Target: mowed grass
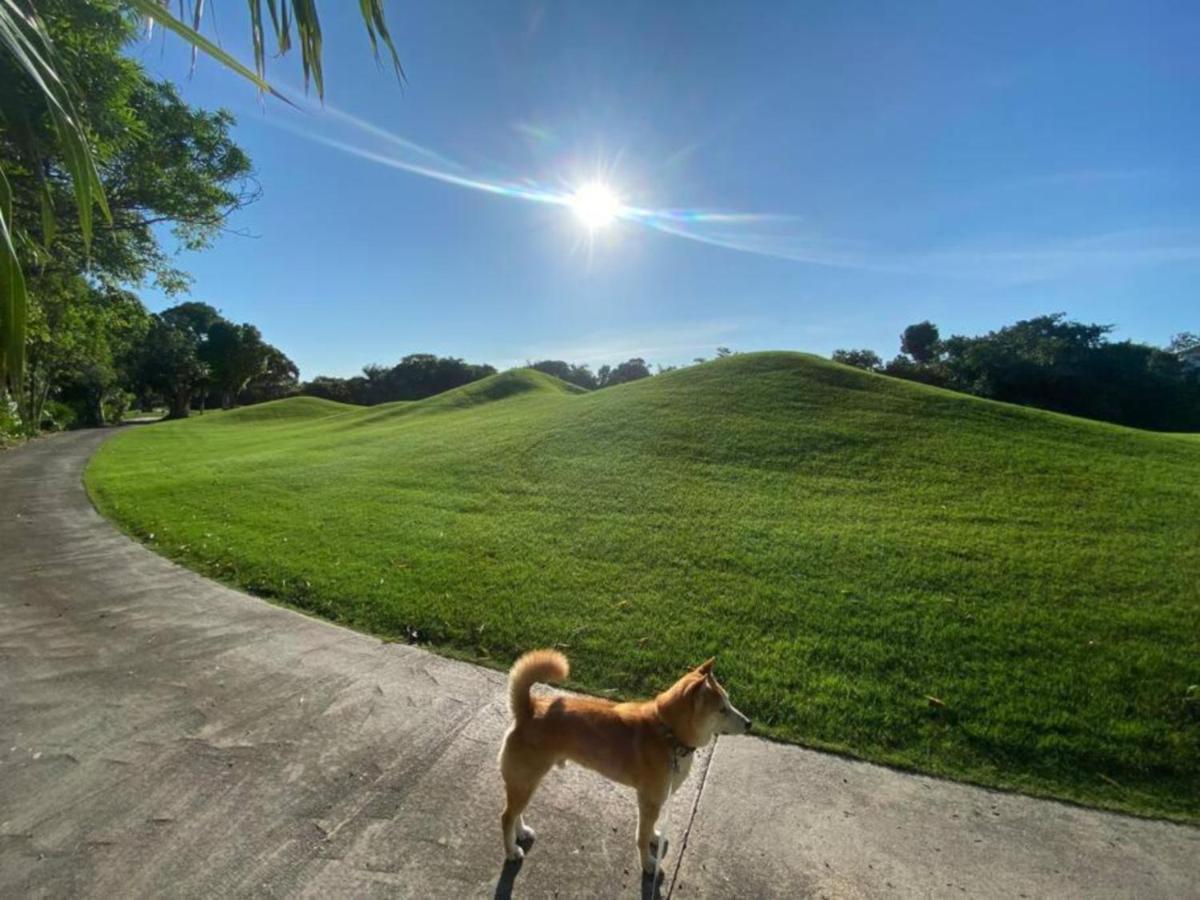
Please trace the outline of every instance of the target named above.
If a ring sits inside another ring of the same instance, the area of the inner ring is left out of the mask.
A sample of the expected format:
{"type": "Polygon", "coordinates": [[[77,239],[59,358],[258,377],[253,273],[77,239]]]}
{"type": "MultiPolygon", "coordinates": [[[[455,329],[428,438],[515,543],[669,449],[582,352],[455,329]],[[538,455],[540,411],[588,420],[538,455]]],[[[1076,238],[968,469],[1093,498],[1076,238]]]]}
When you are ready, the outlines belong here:
{"type": "Polygon", "coordinates": [[[1200,821],[1200,442],[1185,436],[1152,434],[980,400],[868,374],[797,353],[742,355],[587,395],[531,370],[511,372],[426,401],[361,409],[305,398],[131,430],[104,445],[87,472],[87,484],[100,509],[160,552],[225,581],[379,635],[401,637],[412,627],[437,648],[504,667],[527,648],[554,644],[569,652],[575,688],[621,697],[651,694],[710,654],[737,702],[769,736],[928,772],[1145,814],[1200,821]]]}

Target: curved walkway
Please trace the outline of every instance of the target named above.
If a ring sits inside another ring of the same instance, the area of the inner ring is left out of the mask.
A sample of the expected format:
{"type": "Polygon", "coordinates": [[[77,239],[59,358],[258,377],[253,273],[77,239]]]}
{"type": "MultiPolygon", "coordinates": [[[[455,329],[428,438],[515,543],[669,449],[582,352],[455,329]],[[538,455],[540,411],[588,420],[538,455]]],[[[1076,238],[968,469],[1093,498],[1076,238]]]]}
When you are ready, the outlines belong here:
{"type": "MultiPolygon", "coordinates": [[[[57,435],[0,455],[0,896],[278,896],[349,897],[634,896],[651,892],[633,861],[634,805],[625,792],[573,766],[552,775],[529,809],[539,839],[521,867],[503,866],[498,827],[500,792],[494,759],[506,719],[502,675],[409,647],[389,644],[261,602],[180,568],[123,536],[94,512],[80,483],[87,457],[112,431],[57,435]]],[[[664,893],[676,897],[1019,897],[1180,897],[1200,895],[1200,831],[960,785],[749,738],[723,739],[701,759],[671,809],[664,893]]]]}

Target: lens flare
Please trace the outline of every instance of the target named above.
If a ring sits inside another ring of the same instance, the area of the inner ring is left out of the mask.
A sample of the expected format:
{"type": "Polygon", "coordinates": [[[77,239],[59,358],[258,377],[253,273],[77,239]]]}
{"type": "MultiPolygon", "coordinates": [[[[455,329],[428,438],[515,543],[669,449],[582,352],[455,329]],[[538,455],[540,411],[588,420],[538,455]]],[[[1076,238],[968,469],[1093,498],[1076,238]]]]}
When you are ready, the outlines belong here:
{"type": "Polygon", "coordinates": [[[266,120],[266,124],[286,130],[306,139],[379,164],[461,188],[512,198],[536,204],[561,207],[575,216],[590,236],[618,220],[675,237],[729,250],[836,268],[862,268],[864,262],[851,251],[827,247],[824,242],[795,231],[799,220],[791,215],[737,213],[696,208],[649,208],[626,202],[600,177],[572,186],[562,183],[551,185],[529,178],[503,178],[464,164],[326,104],[312,113],[325,112],[327,121],[334,119],[356,135],[346,134],[344,139],[318,132],[309,117],[289,118],[286,113],[266,120]],[[361,143],[365,137],[373,146],[361,143]]]}

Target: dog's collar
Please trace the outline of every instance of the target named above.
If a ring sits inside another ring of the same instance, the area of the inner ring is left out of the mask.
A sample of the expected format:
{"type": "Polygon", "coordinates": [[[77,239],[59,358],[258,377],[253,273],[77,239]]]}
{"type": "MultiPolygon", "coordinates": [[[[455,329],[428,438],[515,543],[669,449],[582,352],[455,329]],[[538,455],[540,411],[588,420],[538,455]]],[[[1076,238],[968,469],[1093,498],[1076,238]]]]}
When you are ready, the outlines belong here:
{"type": "Polygon", "coordinates": [[[684,759],[696,751],[697,747],[687,744],[678,738],[663,718],[656,707],[655,714],[662,732],[670,747],[672,759],[684,759]]]}

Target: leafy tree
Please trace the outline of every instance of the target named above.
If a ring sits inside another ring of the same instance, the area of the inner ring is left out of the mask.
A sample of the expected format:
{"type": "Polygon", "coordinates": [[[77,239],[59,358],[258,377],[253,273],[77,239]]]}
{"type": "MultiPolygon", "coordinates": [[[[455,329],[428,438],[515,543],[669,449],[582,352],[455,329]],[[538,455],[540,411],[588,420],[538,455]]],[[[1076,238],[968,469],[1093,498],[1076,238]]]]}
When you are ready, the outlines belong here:
{"type": "Polygon", "coordinates": [[[48,400],[61,399],[74,407],[80,424],[104,425],[103,404],[125,379],[132,349],[148,328],[150,316],[136,297],[127,292],[95,288],[79,276],[46,276],[39,280],[41,289],[31,300],[27,348],[27,375],[19,395],[22,419],[30,433],[39,429],[48,400]]]}
{"type": "Polygon", "coordinates": [[[1114,343],[1107,340],[1113,326],[1074,322],[1059,313],[1023,320],[990,333],[973,337],[957,335],[935,343],[937,357],[927,362],[918,361],[917,353],[928,357],[929,330],[885,367],[888,375],[940,385],[981,396],[1144,428],[1175,430],[1200,429],[1200,381],[1181,354],[1127,341],[1114,343]]]}
{"type": "Polygon", "coordinates": [[[151,324],[151,316],[137,297],[126,290],[91,291],[90,304],[94,343],[89,354],[80,360],[61,380],[60,397],[75,408],[77,424],[98,428],[110,421],[119,421],[128,406],[129,389],[134,383],[137,351],[151,324]]]}
{"type": "Polygon", "coordinates": [[[367,405],[404,400],[419,400],[472,382],[497,372],[491,365],[471,364],[459,358],[438,356],[431,354],[409,354],[391,368],[376,364],[365,366],[361,378],[341,379],[321,376],[301,386],[301,393],[339,401],[367,405]]]}
{"type": "Polygon", "coordinates": [[[561,360],[543,360],[528,365],[529,367],[553,376],[567,382],[589,390],[595,389],[598,385],[596,377],[587,365],[574,365],[561,360]]]}
{"type": "Polygon", "coordinates": [[[1182,332],[1174,335],[1166,350],[1173,354],[1181,360],[1189,374],[1193,373],[1200,378],[1200,333],[1182,332]]]}
{"type": "MultiPolygon", "coordinates": [[[[3,154],[0,169],[0,385],[19,383],[24,369],[24,346],[28,312],[23,248],[32,247],[29,211],[14,203],[10,175],[51,186],[46,172],[53,157],[61,161],[62,182],[72,185],[80,239],[86,255],[92,236],[93,205],[115,229],[97,161],[101,156],[96,124],[85,114],[78,85],[87,84],[89,99],[106,87],[105,81],[79,77],[70,64],[97,55],[89,50],[74,56],[65,40],[75,29],[47,27],[46,20],[61,26],[69,13],[93,14],[132,29],[136,22],[122,14],[126,5],[179,36],[197,48],[255,83],[262,90],[276,93],[264,79],[266,40],[262,0],[249,0],[252,21],[251,38],[257,72],[249,70],[199,33],[204,0],[191,0],[191,26],[176,18],[162,0],[89,0],[88,4],[60,0],[6,0],[0,4],[0,84],[5,85],[2,100],[20,96],[22,102],[0,104],[0,140],[20,136],[19,155],[3,154]],[[39,139],[34,123],[50,124],[39,139]]],[[[323,96],[322,42],[319,18],[314,0],[268,1],[267,6],[280,55],[290,49],[293,23],[298,36],[306,88],[311,77],[319,95],[323,96]]],[[[359,7],[374,54],[382,41],[399,76],[403,76],[379,0],[361,0],[359,7]]],[[[48,187],[38,205],[44,238],[48,238],[54,222],[56,201],[48,187]]]]}
{"type": "Polygon", "coordinates": [[[196,301],[186,301],[163,311],[160,315],[168,322],[189,332],[197,343],[205,341],[208,337],[210,330],[217,323],[226,321],[219,311],[211,305],[196,301]]]}
{"type": "Polygon", "coordinates": [[[141,349],[138,365],[139,381],[164,396],[169,406],[168,419],[187,418],[194,397],[209,376],[209,369],[200,358],[195,335],[188,328],[161,314],[154,317],[141,349]]]}
{"type": "Polygon", "coordinates": [[[241,404],[251,404],[275,400],[290,396],[298,392],[300,387],[298,366],[276,347],[266,344],[266,361],[262,372],[250,379],[236,399],[241,404]]]}
{"type": "Polygon", "coordinates": [[[833,352],[832,361],[872,371],[881,371],[883,367],[883,361],[879,355],[870,349],[838,349],[833,352]]]}
{"type": "Polygon", "coordinates": [[[632,358],[613,368],[602,366],[598,373],[598,387],[609,387],[653,376],[644,359],[640,358],[632,358]]]}
{"type": "Polygon", "coordinates": [[[208,327],[205,340],[199,347],[199,358],[208,365],[210,381],[218,391],[221,408],[227,409],[231,407],[239,394],[253,378],[265,372],[270,348],[262,339],[261,333],[255,326],[248,324],[237,325],[220,318],[208,327]]]}
{"type": "Polygon", "coordinates": [[[354,393],[347,379],[327,376],[318,376],[313,379],[303,383],[300,387],[300,392],[306,395],[348,404],[355,403],[354,393]]]}
{"type": "Polygon", "coordinates": [[[908,326],[901,335],[901,352],[906,354],[919,364],[928,364],[934,362],[937,358],[939,351],[940,334],[937,326],[928,320],[908,326]]]}

